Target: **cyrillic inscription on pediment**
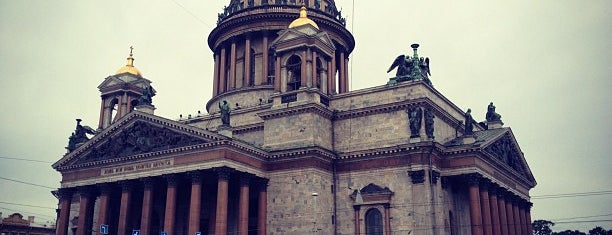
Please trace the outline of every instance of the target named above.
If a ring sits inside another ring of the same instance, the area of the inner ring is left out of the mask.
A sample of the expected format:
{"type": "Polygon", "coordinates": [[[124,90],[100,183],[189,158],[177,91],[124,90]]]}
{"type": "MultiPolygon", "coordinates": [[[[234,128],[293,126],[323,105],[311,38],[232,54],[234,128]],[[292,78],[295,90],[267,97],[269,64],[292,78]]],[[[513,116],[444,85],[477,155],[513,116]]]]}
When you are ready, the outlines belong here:
{"type": "Polygon", "coordinates": [[[122,130],[117,134],[109,137],[100,144],[96,145],[87,153],[76,162],[78,163],[84,163],[134,155],[151,152],[205,143],[203,139],[177,132],[166,127],[159,127],[143,121],[136,121],[130,126],[122,130]]]}

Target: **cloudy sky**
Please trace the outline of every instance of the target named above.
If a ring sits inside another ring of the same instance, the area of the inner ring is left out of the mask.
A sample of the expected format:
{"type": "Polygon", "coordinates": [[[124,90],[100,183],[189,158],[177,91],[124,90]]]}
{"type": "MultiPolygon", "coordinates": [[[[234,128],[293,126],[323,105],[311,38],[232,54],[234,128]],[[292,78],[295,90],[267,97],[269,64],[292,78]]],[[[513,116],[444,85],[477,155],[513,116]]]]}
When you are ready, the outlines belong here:
{"type": "MultiPolygon", "coordinates": [[[[483,120],[487,104],[493,100],[506,126],[511,127],[539,184],[531,192],[534,204],[532,218],[557,221],[555,230],[576,229],[587,231],[597,224],[612,229],[612,163],[611,154],[612,87],[610,58],[612,50],[612,3],[605,0],[582,1],[578,0],[517,0],[504,2],[479,0],[453,1],[408,1],[404,0],[364,1],[337,0],[337,6],[348,19],[347,26],[355,36],[356,48],[351,57],[351,91],[384,84],[390,76],[386,70],[397,55],[411,53],[410,43],[421,43],[420,54],[431,59],[432,81],[435,87],[462,109],[472,108],[474,118],[483,120]],[[557,195],[556,198],[542,198],[546,195],[557,195]],[[591,224],[579,221],[603,221],[591,224]]],[[[45,187],[59,188],[60,175],[49,166],[65,153],[68,137],[75,127],[75,118],[82,118],[85,124],[96,128],[99,116],[100,96],[96,87],[108,76],[124,65],[130,46],[134,46],[135,65],[153,84],[159,94],[154,99],[157,115],[172,118],[202,111],[212,92],[213,57],[206,40],[216,21],[217,14],[230,0],[170,0],[98,1],[92,0],[22,1],[0,0],[0,154],[0,211],[5,215],[15,212],[37,216],[39,223],[53,219],[57,201],[45,187]],[[14,160],[9,158],[32,159],[41,162],[14,160]],[[18,183],[11,180],[33,183],[41,186],[18,183]]]]}

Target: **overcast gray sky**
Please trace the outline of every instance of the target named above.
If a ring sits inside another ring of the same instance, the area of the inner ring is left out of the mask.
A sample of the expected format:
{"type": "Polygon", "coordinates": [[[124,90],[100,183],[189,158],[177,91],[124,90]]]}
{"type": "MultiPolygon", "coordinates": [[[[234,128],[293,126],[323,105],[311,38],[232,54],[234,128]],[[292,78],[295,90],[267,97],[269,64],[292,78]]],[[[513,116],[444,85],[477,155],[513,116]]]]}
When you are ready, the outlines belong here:
{"type": "MultiPolygon", "coordinates": [[[[572,193],[612,191],[611,152],[612,88],[610,58],[612,51],[612,2],[608,0],[581,1],[531,0],[496,1],[480,0],[454,1],[409,1],[403,0],[363,1],[342,0],[337,0],[337,6],[347,18],[347,26],[355,36],[356,48],[351,57],[351,90],[385,84],[390,75],[385,71],[398,54],[411,54],[410,43],[420,43],[420,55],[431,58],[432,82],[436,88],[462,109],[472,108],[474,118],[483,120],[488,102],[493,101],[506,126],[511,127],[538,183],[531,196],[570,194],[574,196],[551,199],[533,199],[532,218],[571,222],[556,224],[554,230],[579,229],[586,232],[596,224],[612,229],[612,194],[576,196],[572,193]],[[579,223],[570,221],[608,220],[600,223],[579,223]]],[[[99,116],[100,96],[96,87],[108,76],[124,65],[130,46],[134,46],[135,65],[159,92],[154,98],[157,115],[172,118],[202,111],[212,92],[213,57],[206,40],[216,21],[217,14],[230,0],[170,0],[98,1],[92,0],[24,1],[0,0],[0,153],[0,177],[20,180],[51,187],[59,187],[60,175],[46,163],[13,160],[5,158],[21,158],[55,162],[65,153],[68,137],[75,127],[75,118],[82,118],[85,124],[96,128],[99,116]]],[[[54,219],[57,200],[51,196],[48,189],[0,179],[0,211],[5,215],[14,212],[38,216],[38,222],[54,219]],[[6,202],[46,207],[42,208],[13,205],[6,202]]]]}

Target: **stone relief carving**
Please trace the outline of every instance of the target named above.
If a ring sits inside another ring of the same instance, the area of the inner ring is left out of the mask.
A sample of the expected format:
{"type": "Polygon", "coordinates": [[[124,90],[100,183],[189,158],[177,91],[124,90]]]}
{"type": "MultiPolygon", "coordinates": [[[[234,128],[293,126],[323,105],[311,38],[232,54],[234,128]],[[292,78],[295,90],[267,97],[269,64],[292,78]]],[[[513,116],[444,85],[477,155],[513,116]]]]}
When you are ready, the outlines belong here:
{"type": "Polygon", "coordinates": [[[142,121],[137,121],[131,126],[122,131],[117,135],[109,137],[107,141],[92,148],[93,149],[77,162],[82,163],[115,158],[168,149],[198,144],[206,142],[199,138],[176,132],[164,127],[158,127],[142,121]]]}

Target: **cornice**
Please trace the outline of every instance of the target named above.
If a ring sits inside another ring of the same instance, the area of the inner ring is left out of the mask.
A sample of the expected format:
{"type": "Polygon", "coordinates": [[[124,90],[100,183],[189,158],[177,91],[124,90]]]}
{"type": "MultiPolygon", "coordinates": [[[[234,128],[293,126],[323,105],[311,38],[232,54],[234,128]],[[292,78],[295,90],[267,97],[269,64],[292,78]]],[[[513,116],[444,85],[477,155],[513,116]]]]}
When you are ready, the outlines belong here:
{"type": "Polygon", "coordinates": [[[280,117],[291,115],[295,115],[303,113],[315,113],[320,115],[328,119],[331,119],[334,113],[326,107],[319,104],[313,103],[309,103],[301,105],[279,109],[275,109],[258,113],[257,115],[261,117],[262,119],[267,120],[280,117]]]}
{"type": "Polygon", "coordinates": [[[279,161],[302,156],[310,156],[314,155],[330,161],[336,159],[336,154],[328,149],[323,148],[319,146],[311,146],[309,147],[300,148],[294,149],[282,150],[270,152],[268,159],[270,162],[279,161]]]}

